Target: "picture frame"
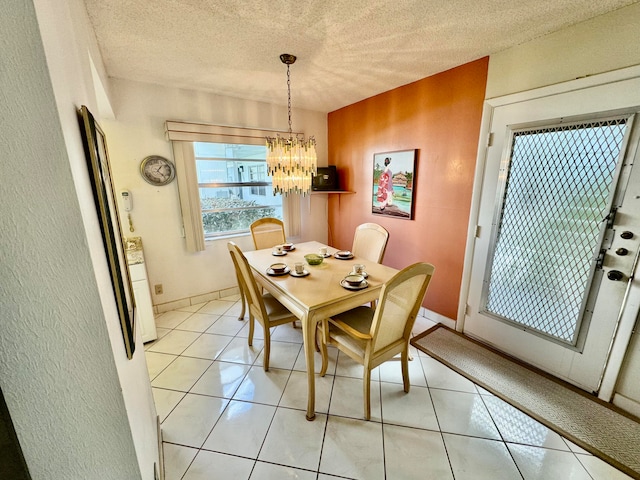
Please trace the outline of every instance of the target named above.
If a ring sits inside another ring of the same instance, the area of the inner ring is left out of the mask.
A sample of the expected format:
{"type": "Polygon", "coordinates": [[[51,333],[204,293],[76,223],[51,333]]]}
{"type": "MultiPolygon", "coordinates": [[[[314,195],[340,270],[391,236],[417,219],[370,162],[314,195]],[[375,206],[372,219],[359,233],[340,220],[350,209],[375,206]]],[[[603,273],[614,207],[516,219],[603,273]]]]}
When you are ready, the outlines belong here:
{"type": "Polygon", "coordinates": [[[127,357],[131,359],[135,350],[135,302],[129,269],[127,261],[119,216],[115,199],[105,135],[87,107],[83,105],[78,111],[78,116],[85,154],[95,203],[112,284],[117,306],[127,357]]]}
{"type": "Polygon", "coordinates": [[[377,153],[373,154],[373,173],[372,214],[377,215],[383,215],[396,218],[412,220],[414,216],[416,165],[417,149],[377,153]]]}

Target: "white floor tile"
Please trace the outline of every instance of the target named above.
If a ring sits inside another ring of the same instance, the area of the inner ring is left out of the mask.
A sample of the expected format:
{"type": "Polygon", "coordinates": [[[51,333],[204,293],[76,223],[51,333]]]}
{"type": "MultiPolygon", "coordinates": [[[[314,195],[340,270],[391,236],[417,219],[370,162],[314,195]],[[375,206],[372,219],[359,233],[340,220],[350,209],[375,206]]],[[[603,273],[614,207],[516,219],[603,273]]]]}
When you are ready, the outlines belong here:
{"type": "Polygon", "coordinates": [[[495,439],[500,439],[500,435],[491,418],[479,394],[473,394],[446,390],[430,389],[438,422],[441,430],[445,432],[495,439]]]}
{"type": "Polygon", "coordinates": [[[189,391],[206,370],[208,369],[212,362],[207,360],[180,356],[152,381],[152,386],[155,387],[182,391],[185,392],[189,391]]]}
{"type": "Polygon", "coordinates": [[[258,339],[254,339],[252,346],[249,346],[246,338],[236,336],[225,348],[222,353],[218,356],[218,360],[236,363],[251,365],[255,362],[263,348],[263,340],[258,339]]]}
{"type": "Polygon", "coordinates": [[[276,408],[272,406],[240,401],[231,401],[221,416],[219,421],[203,445],[204,449],[256,459],[275,413],[276,408]]]}
{"type": "Polygon", "coordinates": [[[431,357],[418,357],[422,364],[428,386],[432,388],[446,389],[472,393],[477,393],[475,386],[471,381],[431,357]]]}
{"type": "Polygon", "coordinates": [[[153,397],[156,408],[156,412],[160,419],[162,423],[170,413],[186,394],[185,392],[156,388],[152,388],[153,397]]]}
{"type": "Polygon", "coordinates": [[[182,311],[176,310],[168,311],[156,316],[155,319],[156,327],[170,329],[176,328],[179,325],[189,317],[191,316],[191,312],[182,311]]]}
{"type": "Polygon", "coordinates": [[[298,320],[296,323],[297,327],[295,329],[291,323],[283,325],[276,327],[271,336],[272,340],[283,342],[290,342],[302,344],[303,342],[302,329],[298,320]]]}
{"type": "Polygon", "coordinates": [[[508,442],[568,451],[570,450],[562,437],[542,424],[522,412],[506,402],[495,396],[484,396],[483,399],[488,409],[504,440],[508,442]]]}
{"type": "Polygon", "coordinates": [[[262,366],[252,366],[245,378],[236,392],[233,398],[237,400],[241,400],[278,406],[291,371],[287,370],[283,370],[272,368],[267,372],[264,371],[262,366]]]}
{"type": "Polygon", "coordinates": [[[426,387],[411,386],[409,393],[404,392],[402,385],[381,382],[381,392],[382,418],[384,423],[431,430],[438,430],[438,424],[429,391],[426,387]]]}
{"type": "Polygon", "coordinates": [[[440,432],[428,431],[385,424],[383,427],[386,475],[386,480],[427,479],[436,479],[440,480],[453,479],[442,437],[440,432]]]}
{"type": "Polygon", "coordinates": [[[208,329],[207,332],[208,333],[223,335],[234,336],[245,326],[246,321],[239,321],[236,316],[221,315],[208,329]]]}
{"type": "Polygon", "coordinates": [[[202,302],[204,303],[200,303],[193,305],[176,308],[178,309],[175,310],[189,312],[193,313],[196,312],[206,304],[206,302],[202,302]]]}
{"type": "Polygon", "coordinates": [[[206,371],[202,375],[189,392],[193,393],[228,398],[232,398],[244,378],[250,367],[247,365],[233,363],[214,361],[206,371]]]}
{"type": "MultiPolygon", "coordinates": [[[[338,353],[337,349],[332,347],[328,347],[328,364],[326,374],[329,375],[334,375],[336,370],[338,353]]],[[[306,372],[306,359],[304,350],[304,346],[300,351],[295,363],[293,369],[297,371],[302,371],[306,372]]],[[[314,369],[316,373],[320,372],[322,364],[322,359],[321,354],[314,349],[314,369]]]]}
{"type": "MultiPolygon", "coordinates": [[[[363,381],[360,379],[336,376],[334,382],[333,391],[329,411],[330,414],[358,419],[364,419],[363,381]]],[[[371,381],[370,394],[371,421],[381,422],[380,387],[378,381],[371,381]]]]}
{"type": "Polygon", "coordinates": [[[172,331],[155,343],[148,351],[178,355],[182,354],[201,334],[200,333],[175,330],[172,331]]]}
{"type": "MultiPolygon", "coordinates": [[[[282,407],[292,408],[306,411],[308,397],[307,376],[306,372],[293,371],[288,381],[283,395],[279,405],[282,407]]],[[[319,413],[328,413],[334,377],[329,375],[323,377],[315,376],[315,411],[319,413]]]]}
{"type": "MultiPolygon", "coordinates": [[[[233,305],[225,312],[225,315],[232,317],[237,320],[239,317],[242,310],[242,304],[238,301],[234,301],[233,305]]],[[[245,311],[244,318],[248,320],[248,310],[245,305],[245,311]]],[[[225,297],[222,301],[230,301],[233,300],[229,297],[225,297]]]]}
{"type": "Polygon", "coordinates": [[[198,452],[198,449],[165,443],[163,445],[165,476],[165,480],[181,480],[184,474],[198,452]]]}
{"type": "MultiPolygon", "coordinates": [[[[363,374],[363,366],[352,359],[342,352],[339,351],[336,369],[336,375],[339,376],[355,378],[362,378],[363,374]]],[[[378,381],[379,379],[379,366],[371,371],[371,379],[378,381]]]]}
{"type": "Polygon", "coordinates": [[[217,315],[212,315],[196,313],[193,313],[190,317],[180,324],[176,329],[181,330],[191,331],[203,333],[212,325],[218,320],[219,316],[217,315]]]}
{"type": "Polygon", "coordinates": [[[147,351],[149,352],[145,352],[146,362],[150,380],[152,380],[166,368],[170,364],[178,357],[177,355],[163,354],[164,353],[153,352],[147,351]]]}
{"type": "Polygon", "coordinates": [[[163,440],[167,442],[200,448],[211,431],[229,400],[199,395],[187,394],[174,409],[162,424],[163,440]]]}
{"type": "Polygon", "coordinates": [[[202,480],[223,479],[248,480],[255,462],[253,460],[217,453],[201,450],[189,468],[182,480],[202,480]]]}
{"type": "MultiPolygon", "coordinates": [[[[264,339],[263,327],[259,322],[255,321],[254,332],[253,339],[264,339]]],[[[242,337],[247,338],[249,333],[249,321],[247,321],[244,326],[237,335],[237,337],[242,337]]]]}
{"type": "Polygon", "coordinates": [[[202,358],[211,360],[215,360],[231,341],[234,337],[204,333],[191,344],[183,353],[184,356],[202,358]]]}
{"type": "Polygon", "coordinates": [[[590,475],[572,452],[554,450],[523,445],[511,444],[507,444],[516,463],[525,479],[530,480],[562,479],[581,480],[592,480],[590,475]]]}
{"type": "Polygon", "coordinates": [[[594,480],[629,480],[633,477],[631,477],[603,461],[595,456],[578,454],[576,456],[594,480]]]}
{"type": "Polygon", "coordinates": [[[384,479],[385,475],[383,458],[382,427],[381,423],[331,416],[328,419],[319,472],[357,479],[370,480],[384,479]]]}
{"type": "Polygon", "coordinates": [[[279,465],[271,464],[257,461],[250,479],[253,480],[284,480],[288,479],[305,480],[316,480],[316,473],[279,465]]]}
{"type": "Polygon", "coordinates": [[[198,310],[198,313],[204,314],[208,314],[223,315],[232,307],[233,307],[233,303],[228,301],[222,300],[213,300],[207,303],[203,307],[198,310]]]}
{"type": "Polygon", "coordinates": [[[295,467],[317,471],[319,465],[326,421],[326,416],[317,414],[314,421],[307,421],[301,411],[283,408],[279,408],[276,413],[267,435],[259,456],[259,460],[295,467]]]}
{"type": "MultiPolygon", "coordinates": [[[[382,364],[378,367],[379,373],[380,382],[388,382],[402,384],[403,382],[400,358],[399,356],[382,364]]],[[[426,387],[427,384],[422,365],[416,355],[413,360],[408,362],[410,384],[417,386],[426,387]]]]}
{"type": "MultiPolygon", "coordinates": [[[[297,343],[283,342],[273,341],[272,338],[271,344],[269,364],[269,368],[278,368],[291,370],[293,367],[300,351],[302,347],[297,343]]],[[[265,349],[263,349],[255,363],[255,365],[263,365],[265,349]]]]}
{"type": "MultiPolygon", "coordinates": [[[[455,480],[513,480],[522,478],[504,442],[458,435],[443,434],[444,441],[452,468],[455,480]]],[[[551,477],[547,480],[558,478],[564,477],[551,477]]]]}

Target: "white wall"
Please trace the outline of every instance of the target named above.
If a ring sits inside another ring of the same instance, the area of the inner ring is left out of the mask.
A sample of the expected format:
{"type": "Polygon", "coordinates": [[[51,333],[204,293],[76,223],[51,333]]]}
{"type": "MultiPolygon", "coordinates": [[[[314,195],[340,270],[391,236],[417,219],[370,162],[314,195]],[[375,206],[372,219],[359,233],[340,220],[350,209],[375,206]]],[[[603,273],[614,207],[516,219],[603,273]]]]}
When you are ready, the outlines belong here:
{"type": "MultiPolygon", "coordinates": [[[[207,242],[205,252],[187,253],[181,228],[182,224],[178,197],[177,182],[161,187],[154,187],[143,180],[139,172],[139,164],[147,155],[160,155],[173,160],[171,146],[164,136],[164,121],[171,120],[272,129],[287,129],[287,107],[199,92],[121,80],[111,79],[112,105],[117,119],[101,123],[107,136],[114,180],[117,190],[126,189],[131,191],[133,202],[132,219],[136,232],[129,232],[126,213],[120,210],[125,235],[141,236],[154,305],[162,304],[236,286],[235,276],[226,245],[227,239],[207,242]],[[163,284],[163,295],[157,295],[152,291],[155,284],[163,284]]],[[[301,210],[303,225],[301,238],[293,241],[314,240],[327,242],[327,195],[313,195],[302,199],[301,210]]],[[[292,115],[294,129],[316,137],[319,163],[326,166],[327,150],[327,133],[326,114],[294,109],[292,115]]],[[[249,235],[232,238],[244,250],[254,249],[249,235]]]]}
{"type": "MultiPolygon", "coordinates": [[[[0,230],[0,262],[2,326],[0,332],[0,382],[32,479],[137,479],[143,477],[136,453],[135,436],[126,413],[133,406],[126,392],[149,382],[142,353],[133,362],[127,362],[88,182],[75,108],[82,102],[93,105],[85,75],[71,21],[81,3],[42,1],[7,0],[0,18],[2,81],[0,137],[0,152],[2,175],[0,230]],[[35,10],[47,23],[40,33],[35,10]]],[[[151,478],[152,462],[145,470],[144,478],[151,478]]],[[[149,412],[136,406],[142,418],[149,412]]]]}

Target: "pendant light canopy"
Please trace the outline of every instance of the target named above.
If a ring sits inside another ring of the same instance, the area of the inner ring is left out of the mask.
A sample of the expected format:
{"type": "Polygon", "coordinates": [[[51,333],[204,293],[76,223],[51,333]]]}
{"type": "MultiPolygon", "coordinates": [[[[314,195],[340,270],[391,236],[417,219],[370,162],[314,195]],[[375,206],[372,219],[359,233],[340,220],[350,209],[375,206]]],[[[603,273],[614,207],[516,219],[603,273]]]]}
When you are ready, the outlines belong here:
{"type": "Polygon", "coordinates": [[[287,67],[288,111],[288,138],[278,136],[266,138],[268,175],[272,177],[272,184],[274,192],[286,195],[293,193],[306,195],[311,190],[312,176],[316,174],[317,165],[316,144],[314,136],[305,140],[304,135],[293,135],[292,127],[291,110],[290,65],[296,61],[296,56],[288,54],[281,54],[280,59],[287,67]]]}

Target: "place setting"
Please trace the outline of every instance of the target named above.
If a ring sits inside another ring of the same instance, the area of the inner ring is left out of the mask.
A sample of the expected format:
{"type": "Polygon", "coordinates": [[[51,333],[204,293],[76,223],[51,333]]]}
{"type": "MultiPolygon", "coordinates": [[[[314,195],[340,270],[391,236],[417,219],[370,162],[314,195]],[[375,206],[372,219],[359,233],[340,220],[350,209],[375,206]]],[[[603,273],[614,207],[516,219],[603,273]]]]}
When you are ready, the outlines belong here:
{"type": "Polygon", "coordinates": [[[308,276],[310,272],[306,270],[304,264],[300,262],[294,264],[294,269],[290,272],[290,276],[297,277],[303,277],[308,276]]]}
{"type": "Polygon", "coordinates": [[[360,290],[368,287],[368,283],[366,279],[368,275],[365,270],[365,266],[361,264],[355,264],[352,271],[344,278],[342,279],[340,283],[342,287],[351,290],[360,290]]]}
{"type": "Polygon", "coordinates": [[[323,257],[324,258],[328,258],[332,256],[329,252],[328,254],[328,248],[324,246],[319,249],[319,255],[323,257]]]}
{"type": "Polygon", "coordinates": [[[287,255],[287,253],[295,250],[296,248],[294,244],[292,243],[285,243],[283,244],[274,246],[273,248],[272,255],[277,256],[283,256],[287,255]]]}
{"type": "Polygon", "coordinates": [[[354,256],[352,252],[344,250],[340,250],[335,253],[334,256],[336,259],[347,260],[352,259],[354,256]]]}
{"type": "Polygon", "coordinates": [[[280,276],[288,274],[292,271],[291,270],[287,264],[283,263],[275,263],[268,267],[266,271],[267,275],[274,276],[280,276]]]}

